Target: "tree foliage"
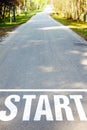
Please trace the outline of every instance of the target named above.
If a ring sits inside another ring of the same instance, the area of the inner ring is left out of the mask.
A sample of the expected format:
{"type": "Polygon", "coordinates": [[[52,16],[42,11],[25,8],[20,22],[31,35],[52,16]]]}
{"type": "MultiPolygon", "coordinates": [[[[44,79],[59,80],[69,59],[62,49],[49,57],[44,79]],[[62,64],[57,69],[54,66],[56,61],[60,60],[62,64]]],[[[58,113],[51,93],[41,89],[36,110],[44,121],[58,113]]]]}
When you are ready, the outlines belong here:
{"type": "Polygon", "coordinates": [[[16,19],[15,13],[18,11],[16,11],[17,9],[20,10],[20,9],[24,11],[25,13],[30,10],[33,10],[42,8],[47,2],[47,0],[0,0],[0,19],[5,19],[5,17],[9,17],[9,21],[10,20],[10,16],[12,11],[14,22],[16,19]]]}
{"type": "Polygon", "coordinates": [[[5,17],[5,16],[9,15],[10,16],[11,9],[12,10],[15,18],[15,10],[16,6],[19,6],[20,2],[22,5],[23,1],[24,0],[3,0],[5,1],[1,0],[0,1],[0,19],[4,19],[5,17]]]}
{"type": "Polygon", "coordinates": [[[53,3],[55,11],[56,12],[62,15],[67,18],[70,18],[76,20],[80,20],[82,15],[83,15],[87,14],[87,0],[53,0],[53,3]]]}

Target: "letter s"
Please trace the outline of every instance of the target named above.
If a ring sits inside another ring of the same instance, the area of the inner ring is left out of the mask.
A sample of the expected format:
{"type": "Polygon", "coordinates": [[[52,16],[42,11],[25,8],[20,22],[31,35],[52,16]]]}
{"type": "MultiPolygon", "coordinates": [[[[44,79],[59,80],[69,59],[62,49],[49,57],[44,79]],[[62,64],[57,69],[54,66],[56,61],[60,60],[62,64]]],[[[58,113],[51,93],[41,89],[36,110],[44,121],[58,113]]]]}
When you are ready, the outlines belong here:
{"type": "Polygon", "coordinates": [[[6,111],[0,111],[0,120],[3,121],[9,121],[15,118],[17,114],[18,111],[16,106],[13,104],[11,100],[14,99],[16,101],[14,102],[19,102],[20,100],[20,96],[16,95],[10,95],[12,96],[8,96],[5,101],[5,106],[9,109],[10,113],[9,115],[6,115],[6,111]]]}

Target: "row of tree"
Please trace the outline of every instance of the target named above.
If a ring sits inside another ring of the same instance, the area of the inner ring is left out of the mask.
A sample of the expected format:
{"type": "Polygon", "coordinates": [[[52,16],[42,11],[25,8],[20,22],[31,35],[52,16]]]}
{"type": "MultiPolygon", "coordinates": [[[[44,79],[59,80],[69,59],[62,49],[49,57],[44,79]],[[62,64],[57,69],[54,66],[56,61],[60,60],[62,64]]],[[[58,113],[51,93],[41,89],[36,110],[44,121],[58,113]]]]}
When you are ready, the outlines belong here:
{"type": "Polygon", "coordinates": [[[54,6],[55,12],[60,14],[67,18],[75,20],[85,20],[85,19],[87,15],[87,0],[52,0],[52,2],[54,6]]]}
{"type": "Polygon", "coordinates": [[[21,4],[22,6],[24,1],[22,0],[0,0],[0,19],[5,19],[5,17],[9,17],[10,18],[13,13],[14,20],[15,22],[15,19],[16,7],[20,6],[21,4]]]}
{"type": "Polygon", "coordinates": [[[5,20],[5,18],[9,18],[9,21],[11,17],[13,17],[13,21],[16,21],[16,14],[18,14],[18,15],[22,12],[26,13],[30,10],[34,10],[42,8],[47,2],[47,0],[0,0],[0,19],[5,20]]]}

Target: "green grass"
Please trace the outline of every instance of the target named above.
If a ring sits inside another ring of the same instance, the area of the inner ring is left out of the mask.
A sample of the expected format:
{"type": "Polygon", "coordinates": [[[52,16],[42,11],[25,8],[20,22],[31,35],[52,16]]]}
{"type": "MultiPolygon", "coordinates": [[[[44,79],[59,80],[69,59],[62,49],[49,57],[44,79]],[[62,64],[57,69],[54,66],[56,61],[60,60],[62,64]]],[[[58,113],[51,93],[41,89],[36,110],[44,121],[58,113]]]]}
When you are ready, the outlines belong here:
{"type": "Polygon", "coordinates": [[[28,21],[32,16],[36,14],[35,12],[30,12],[30,13],[26,15],[24,14],[19,15],[21,16],[16,16],[16,22],[12,22],[10,23],[8,19],[4,20],[6,21],[0,22],[0,27],[13,27],[24,23],[28,21]]]}
{"type": "Polygon", "coordinates": [[[83,22],[77,22],[70,19],[69,20],[63,17],[56,14],[51,14],[52,17],[56,20],[67,26],[74,31],[83,37],[87,40],[87,23],[83,22]]]}
{"type": "Polygon", "coordinates": [[[28,15],[22,14],[20,16],[16,16],[16,22],[11,22],[11,24],[7,18],[5,21],[0,21],[0,38],[1,38],[12,31],[14,29],[20,25],[26,22],[33,16],[38,12],[36,11],[34,11],[27,14],[28,15]]]}

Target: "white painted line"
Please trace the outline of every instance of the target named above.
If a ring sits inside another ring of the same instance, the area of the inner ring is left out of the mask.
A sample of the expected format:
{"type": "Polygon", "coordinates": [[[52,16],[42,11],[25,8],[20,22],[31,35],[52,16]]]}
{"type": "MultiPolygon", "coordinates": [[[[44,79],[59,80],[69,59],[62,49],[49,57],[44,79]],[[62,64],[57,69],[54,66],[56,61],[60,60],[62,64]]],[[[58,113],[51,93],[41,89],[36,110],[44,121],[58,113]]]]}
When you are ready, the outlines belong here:
{"type": "Polygon", "coordinates": [[[87,92],[87,89],[0,89],[0,92],[87,92]]]}

